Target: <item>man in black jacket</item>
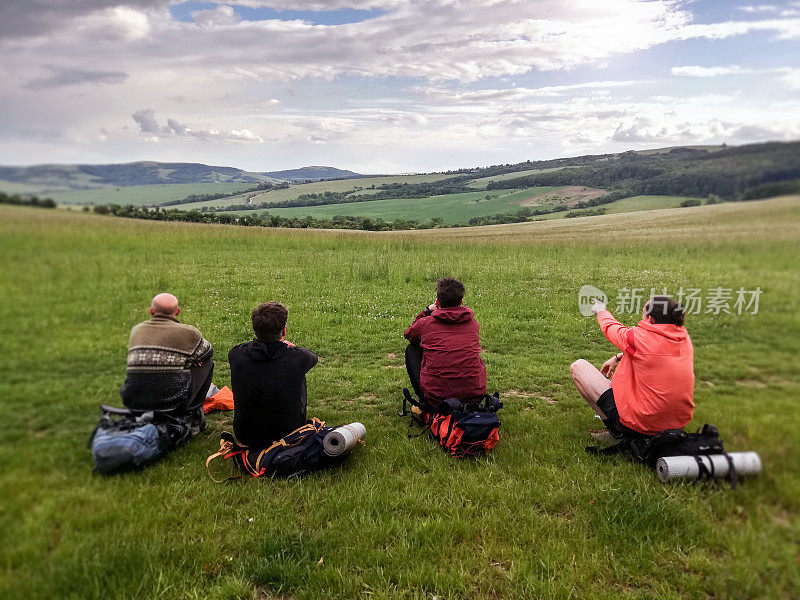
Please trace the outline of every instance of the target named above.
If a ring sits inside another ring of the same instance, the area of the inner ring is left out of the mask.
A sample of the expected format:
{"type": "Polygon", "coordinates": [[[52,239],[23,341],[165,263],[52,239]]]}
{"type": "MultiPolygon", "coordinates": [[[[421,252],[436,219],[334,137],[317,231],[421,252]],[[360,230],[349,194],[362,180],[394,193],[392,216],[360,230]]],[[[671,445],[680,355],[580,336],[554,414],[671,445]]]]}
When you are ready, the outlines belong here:
{"type": "Polygon", "coordinates": [[[235,402],[234,415],[234,433],[239,443],[252,447],[265,448],[302,425],[306,420],[307,396],[306,373],[318,363],[318,357],[309,350],[297,347],[285,341],[288,310],[278,302],[268,302],[258,306],[252,313],[252,325],[257,339],[238,345],[231,349],[228,356],[231,370],[231,385],[235,402]]]}

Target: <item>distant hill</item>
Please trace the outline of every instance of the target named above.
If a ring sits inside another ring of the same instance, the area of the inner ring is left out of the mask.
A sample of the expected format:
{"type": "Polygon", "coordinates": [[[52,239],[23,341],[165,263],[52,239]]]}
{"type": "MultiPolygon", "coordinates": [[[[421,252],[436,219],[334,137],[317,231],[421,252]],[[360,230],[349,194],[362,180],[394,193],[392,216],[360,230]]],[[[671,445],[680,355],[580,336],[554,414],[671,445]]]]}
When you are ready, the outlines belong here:
{"type": "Polygon", "coordinates": [[[320,166],[308,166],[302,168],[262,173],[260,174],[284,181],[294,182],[317,181],[333,179],[346,179],[363,177],[363,175],[350,171],[332,167],[320,166]]]}
{"type": "Polygon", "coordinates": [[[196,163],[133,162],[135,163],[103,165],[62,165],[54,164],[25,167],[0,167],[0,186],[6,182],[46,191],[161,184],[214,183],[276,183],[278,180],[262,173],[254,173],[231,167],[212,166],[196,163]]]}
{"type": "Polygon", "coordinates": [[[356,178],[362,176],[354,172],[325,166],[312,166],[296,169],[263,173],[246,171],[231,167],[213,166],[197,163],[169,163],[143,161],[123,164],[89,165],[49,164],[26,167],[0,166],[0,188],[16,191],[36,191],[41,192],[161,184],[236,183],[246,183],[250,184],[307,181],[356,178]]]}

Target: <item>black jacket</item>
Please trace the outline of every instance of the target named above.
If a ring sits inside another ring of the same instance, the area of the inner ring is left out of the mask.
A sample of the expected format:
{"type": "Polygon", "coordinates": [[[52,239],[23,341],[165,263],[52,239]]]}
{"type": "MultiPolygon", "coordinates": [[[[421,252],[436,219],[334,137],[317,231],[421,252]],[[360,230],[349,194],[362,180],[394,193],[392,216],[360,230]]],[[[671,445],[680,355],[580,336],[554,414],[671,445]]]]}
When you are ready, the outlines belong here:
{"type": "Polygon", "coordinates": [[[303,424],[306,419],[307,391],[305,374],[317,364],[318,358],[314,353],[306,349],[287,345],[282,342],[262,342],[256,339],[231,348],[228,355],[231,372],[231,385],[235,402],[234,415],[234,435],[240,443],[252,447],[262,448],[281,438],[303,424]]]}

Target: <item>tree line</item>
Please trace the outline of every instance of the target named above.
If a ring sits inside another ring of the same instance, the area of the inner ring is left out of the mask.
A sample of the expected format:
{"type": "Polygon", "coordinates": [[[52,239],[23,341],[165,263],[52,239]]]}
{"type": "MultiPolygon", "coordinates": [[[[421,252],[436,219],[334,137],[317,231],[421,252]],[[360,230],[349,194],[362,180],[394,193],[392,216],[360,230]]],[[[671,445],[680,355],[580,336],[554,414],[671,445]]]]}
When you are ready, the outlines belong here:
{"type": "MultiPolygon", "coordinates": [[[[189,195],[181,199],[160,203],[159,206],[172,206],[197,202],[201,202],[236,196],[252,192],[269,191],[277,189],[286,189],[290,186],[288,182],[282,182],[276,184],[263,182],[251,187],[240,191],[203,194],[197,194],[189,195]]],[[[156,206],[155,204],[150,206],[156,206]]]]}
{"type": "Polygon", "coordinates": [[[304,207],[363,202],[379,200],[398,199],[411,199],[442,195],[472,192],[476,191],[464,185],[470,179],[461,177],[431,182],[414,184],[406,183],[392,183],[379,186],[371,186],[367,189],[376,191],[364,194],[361,189],[340,192],[328,191],[317,193],[302,194],[295,198],[274,202],[264,202],[257,204],[235,204],[218,207],[202,207],[200,209],[222,211],[258,210],[281,208],[304,207]]]}
{"type": "Polygon", "coordinates": [[[57,204],[52,198],[45,198],[41,199],[36,196],[22,196],[18,194],[10,194],[0,191],[0,203],[5,204],[28,206],[44,208],[56,208],[57,204]]]}
{"type": "Polygon", "coordinates": [[[658,195],[707,196],[713,194],[729,200],[751,199],[747,192],[751,189],[800,177],[800,143],[769,143],[730,148],[712,152],[705,150],[686,148],[677,148],[665,153],[647,154],[628,152],[618,155],[610,155],[589,165],[566,167],[559,170],[488,183],[487,189],[520,189],[525,187],[580,185],[623,191],[628,195],[658,195]]]}

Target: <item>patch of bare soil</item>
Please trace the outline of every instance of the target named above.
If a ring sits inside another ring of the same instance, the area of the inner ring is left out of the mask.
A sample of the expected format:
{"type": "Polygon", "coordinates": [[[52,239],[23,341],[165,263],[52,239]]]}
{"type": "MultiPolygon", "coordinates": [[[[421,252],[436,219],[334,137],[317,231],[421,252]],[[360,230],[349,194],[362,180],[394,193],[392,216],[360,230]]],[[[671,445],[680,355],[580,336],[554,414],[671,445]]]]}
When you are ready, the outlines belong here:
{"type": "Polygon", "coordinates": [[[515,399],[529,400],[532,399],[542,400],[550,404],[555,404],[558,402],[551,397],[537,392],[527,392],[514,389],[511,389],[501,393],[501,399],[505,397],[515,399]]]}
{"type": "Polygon", "coordinates": [[[526,206],[548,204],[565,204],[571,207],[575,206],[579,202],[590,200],[604,195],[606,191],[601,189],[584,186],[566,186],[555,191],[525,199],[513,202],[519,205],[526,206]]]}
{"type": "Polygon", "coordinates": [[[750,379],[740,379],[736,380],[736,384],[740,386],[747,387],[761,388],[765,388],[768,386],[764,382],[750,379]]]}

